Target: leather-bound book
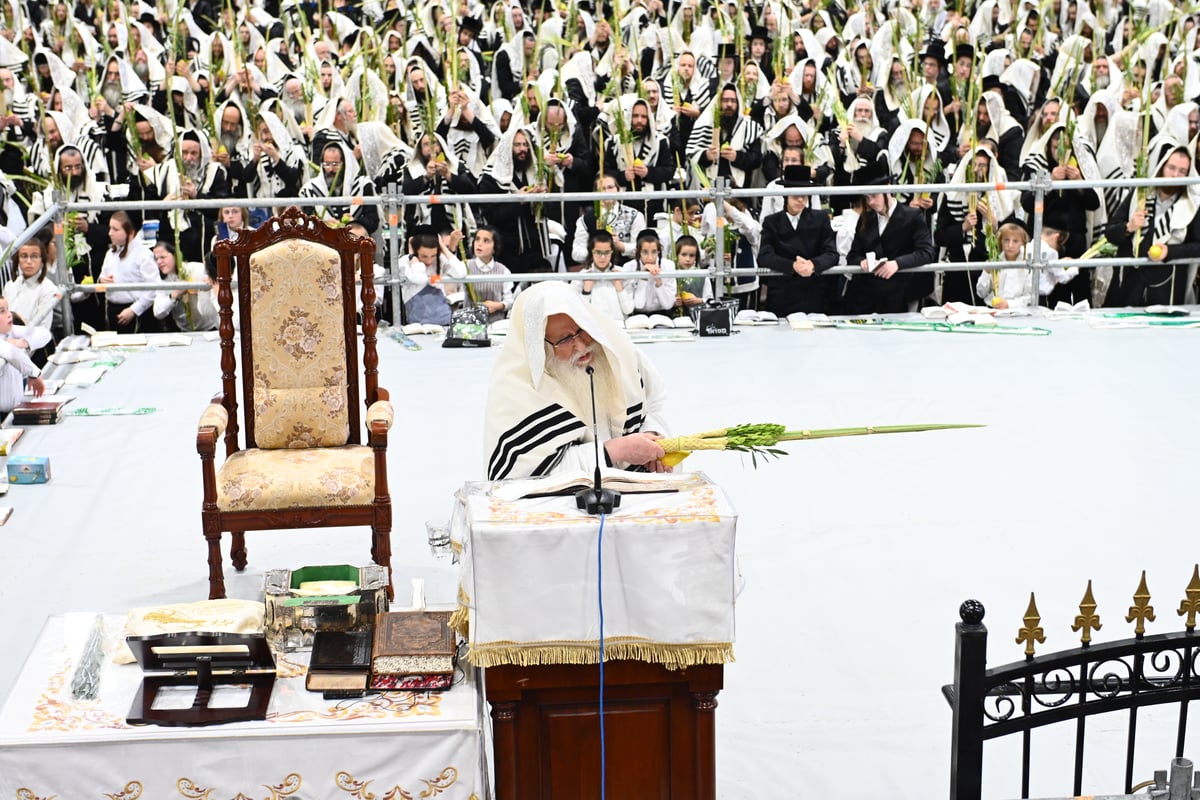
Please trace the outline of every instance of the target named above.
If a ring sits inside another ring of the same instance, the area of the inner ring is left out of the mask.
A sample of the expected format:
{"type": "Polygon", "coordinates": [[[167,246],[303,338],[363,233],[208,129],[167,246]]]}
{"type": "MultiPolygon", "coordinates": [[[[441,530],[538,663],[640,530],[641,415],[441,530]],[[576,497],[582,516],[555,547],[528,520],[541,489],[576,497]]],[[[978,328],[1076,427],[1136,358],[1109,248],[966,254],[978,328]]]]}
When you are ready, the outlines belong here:
{"type": "Polygon", "coordinates": [[[372,633],[365,631],[317,631],[314,636],[309,668],[305,683],[306,690],[323,692],[326,698],[354,697],[363,695],[367,689],[372,655],[372,633]]]}
{"type": "Polygon", "coordinates": [[[451,612],[408,611],[404,612],[388,612],[376,618],[372,664],[372,672],[377,675],[433,675],[453,673],[456,646],[455,635],[449,624],[451,612]]]}

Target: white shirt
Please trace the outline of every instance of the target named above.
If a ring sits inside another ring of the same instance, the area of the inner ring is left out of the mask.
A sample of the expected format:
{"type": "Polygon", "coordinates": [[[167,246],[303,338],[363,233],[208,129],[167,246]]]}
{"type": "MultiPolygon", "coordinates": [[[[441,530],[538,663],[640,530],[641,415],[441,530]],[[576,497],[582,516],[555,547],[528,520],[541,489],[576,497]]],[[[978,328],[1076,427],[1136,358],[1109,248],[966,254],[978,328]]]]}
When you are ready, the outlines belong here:
{"type": "MultiPolygon", "coordinates": [[[[605,317],[620,321],[634,311],[634,297],[628,280],[622,281],[621,291],[616,290],[616,281],[608,280],[598,280],[592,282],[590,293],[583,296],[584,301],[605,317]]],[[[573,287],[583,295],[583,285],[587,278],[571,282],[573,287]]],[[[592,267],[579,271],[581,276],[593,273],[602,272],[592,267]]]]}
{"type": "MultiPolygon", "coordinates": [[[[428,268],[414,256],[406,256],[399,260],[398,265],[403,273],[405,280],[401,287],[403,302],[407,303],[426,286],[430,284],[430,278],[436,274],[437,264],[428,268]]],[[[439,255],[441,266],[441,275],[445,278],[465,278],[467,274],[465,265],[454,256],[443,251],[439,255]]],[[[439,287],[444,292],[446,287],[439,287]]]]}
{"type": "MultiPolygon", "coordinates": [[[[101,271],[101,278],[112,275],[115,283],[161,283],[161,276],[152,254],[139,237],[135,235],[130,240],[124,257],[119,257],[117,253],[110,248],[106,252],[101,271]]],[[[117,304],[131,304],[135,313],[139,316],[153,306],[155,295],[154,291],[138,291],[134,292],[117,290],[105,293],[108,299],[117,304]]]]}
{"type": "Polygon", "coordinates": [[[61,289],[47,277],[40,282],[27,279],[22,275],[18,275],[15,279],[4,285],[3,297],[8,300],[10,310],[19,315],[26,325],[50,328],[55,307],[61,297],[61,289]]]}
{"type": "Polygon", "coordinates": [[[0,358],[3,364],[0,368],[0,412],[8,413],[24,399],[24,378],[29,377],[36,377],[40,375],[40,369],[30,359],[28,350],[11,344],[8,339],[23,339],[28,342],[30,350],[36,350],[46,345],[51,339],[50,331],[45,328],[31,326],[15,325],[8,334],[0,336],[0,358]]]}
{"type": "MultiPolygon", "coordinates": [[[[647,312],[673,309],[677,291],[676,278],[661,278],[633,279],[624,282],[624,288],[632,293],[634,310],[647,312]]],[[[620,271],[627,272],[644,271],[644,267],[640,260],[632,260],[622,266],[620,271]]],[[[668,259],[659,259],[661,270],[670,272],[676,270],[673,262],[668,259]]]]}

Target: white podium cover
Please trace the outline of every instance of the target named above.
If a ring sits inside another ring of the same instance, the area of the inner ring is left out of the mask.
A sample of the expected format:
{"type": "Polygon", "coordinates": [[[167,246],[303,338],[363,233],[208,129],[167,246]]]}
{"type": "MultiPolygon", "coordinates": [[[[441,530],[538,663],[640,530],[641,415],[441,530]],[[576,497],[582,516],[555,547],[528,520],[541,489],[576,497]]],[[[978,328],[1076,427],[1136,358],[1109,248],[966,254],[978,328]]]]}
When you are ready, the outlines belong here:
{"type": "Polygon", "coordinates": [[[677,481],[678,492],[623,495],[620,507],[604,520],[601,562],[597,560],[600,519],[577,509],[574,496],[505,501],[490,491],[497,483],[468,484],[454,515],[452,535],[462,566],[457,625],[468,628],[469,660],[477,666],[597,663],[600,633],[599,588],[602,583],[606,659],[637,659],[675,667],[732,661],[736,583],[735,547],[736,515],[723,491],[699,473],[677,481]]]}
{"type": "MultiPolygon", "coordinates": [[[[354,700],[328,701],[304,689],[307,654],[277,656],[278,674],[266,720],[201,727],[128,726],[124,723],[142,676],[139,666],[106,664],[97,700],[73,700],[70,687],[78,651],[93,615],[71,615],[50,618],[0,715],[0,797],[37,799],[172,798],[341,798],[426,796],[462,800],[486,796],[482,768],[481,733],[477,715],[478,695],[471,677],[444,693],[389,692],[354,700]]],[[[120,640],[124,617],[106,617],[106,642],[111,652],[120,640]]]]}

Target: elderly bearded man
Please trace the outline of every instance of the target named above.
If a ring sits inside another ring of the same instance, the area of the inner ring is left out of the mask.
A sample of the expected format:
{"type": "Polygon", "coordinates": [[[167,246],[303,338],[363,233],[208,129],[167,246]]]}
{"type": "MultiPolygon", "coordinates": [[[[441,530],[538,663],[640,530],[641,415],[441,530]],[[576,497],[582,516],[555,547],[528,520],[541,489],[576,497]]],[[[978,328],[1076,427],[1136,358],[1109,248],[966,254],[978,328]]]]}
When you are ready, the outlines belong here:
{"type": "Polygon", "coordinates": [[[656,442],[667,432],[663,417],[665,394],[661,377],[615,322],[600,317],[584,304],[578,293],[565,283],[539,283],[522,293],[513,306],[508,341],[498,357],[490,382],[485,425],[485,457],[489,479],[540,477],[559,472],[590,471],[594,465],[591,397],[587,367],[594,368],[598,433],[606,465],[634,470],[667,471],[661,460],[665,452],[656,442]]]}

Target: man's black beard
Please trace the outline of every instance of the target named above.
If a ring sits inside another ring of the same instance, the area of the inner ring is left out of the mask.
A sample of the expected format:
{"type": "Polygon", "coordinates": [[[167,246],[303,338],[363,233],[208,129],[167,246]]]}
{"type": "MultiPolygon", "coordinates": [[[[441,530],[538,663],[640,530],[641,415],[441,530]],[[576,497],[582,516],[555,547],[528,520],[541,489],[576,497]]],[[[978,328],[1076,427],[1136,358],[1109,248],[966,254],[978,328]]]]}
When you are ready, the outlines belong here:
{"type": "Polygon", "coordinates": [[[641,138],[648,133],[647,126],[643,125],[639,126],[631,124],[630,130],[634,138],[641,138]]]}
{"type": "Polygon", "coordinates": [[[523,172],[527,170],[530,165],[532,160],[530,154],[527,153],[520,156],[514,153],[513,158],[513,162],[514,170],[523,172]]]}
{"type": "Polygon", "coordinates": [[[414,88],[413,90],[414,98],[419,104],[424,105],[426,101],[427,93],[423,90],[419,90],[414,88]]]}
{"type": "Polygon", "coordinates": [[[987,132],[990,127],[990,122],[986,124],[977,122],[976,125],[976,134],[978,138],[983,138],[986,136],[987,132]]]}
{"type": "Polygon", "coordinates": [[[737,118],[736,111],[727,115],[723,111],[720,121],[720,127],[723,133],[727,134],[731,134],[736,124],[737,118]]]}
{"type": "Polygon", "coordinates": [[[81,174],[62,175],[61,177],[62,183],[66,189],[73,192],[82,189],[84,184],[84,176],[81,174]]]}

